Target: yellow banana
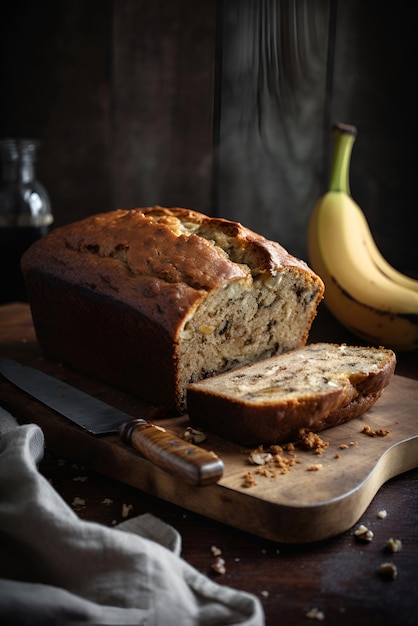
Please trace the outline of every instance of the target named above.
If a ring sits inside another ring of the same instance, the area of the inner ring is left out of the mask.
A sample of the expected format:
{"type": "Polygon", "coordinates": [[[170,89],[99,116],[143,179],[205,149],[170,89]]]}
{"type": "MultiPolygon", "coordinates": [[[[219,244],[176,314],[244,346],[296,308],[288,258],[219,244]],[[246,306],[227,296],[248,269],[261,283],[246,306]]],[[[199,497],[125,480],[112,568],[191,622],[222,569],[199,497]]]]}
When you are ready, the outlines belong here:
{"type": "Polygon", "coordinates": [[[380,272],[395,282],[398,282],[399,284],[414,290],[418,290],[418,280],[413,279],[413,278],[402,273],[389,264],[383,256],[376,245],[371,233],[366,218],[356,203],[355,206],[360,213],[359,219],[363,219],[364,223],[363,225],[365,238],[365,244],[375,265],[380,272]]]}
{"type": "Polygon", "coordinates": [[[329,189],[316,204],[311,215],[308,228],[308,253],[310,264],[325,282],[325,304],[338,320],[352,332],[368,342],[378,345],[385,345],[399,351],[418,349],[418,282],[396,270],[387,263],[375,244],[366,219],[360,208],[351,197],[349,185],[349,168],[352,149],[356,135],[356,127],[337,123],[334,128],[335,147],[329,189]]]}
{"type": "MultiPolygon", "coordinates": [[[[346,193],[350,202],[349,217],[352,224],[352,232],[357,231],[362,237],[362,244],[369,254],[370,260],[381,274],[398,284],[418,292],[418,281],[400,272],[387,262],[376,245],[367,220],[362,210],[350,195],[349,180],[346,178],[342,181],[344,186],[341,192],[346,193]]],[[[350,157],[352,145],[353,145],[356,131],[354,127],[340,124],[339,128],[351,129],[353,139],[348,138],[348,142],[352,144],[346,148],[350,151],[346,157],[350,157]]],[[[348,175],[349,162],[344,164],[344,169],[348,175]]],[[[335,132],[338,132],[336,128],[335,132]]]]}

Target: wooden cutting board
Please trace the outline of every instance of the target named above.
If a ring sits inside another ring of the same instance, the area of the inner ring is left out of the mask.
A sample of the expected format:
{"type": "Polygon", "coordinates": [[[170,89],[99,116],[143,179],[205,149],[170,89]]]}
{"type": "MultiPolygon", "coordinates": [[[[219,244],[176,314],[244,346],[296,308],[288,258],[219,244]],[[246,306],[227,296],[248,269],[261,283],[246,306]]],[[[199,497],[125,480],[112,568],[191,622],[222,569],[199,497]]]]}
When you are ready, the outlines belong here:
{"type": "MultiPolygon", "coordinates": [[[[321,438],[329,444],[321,455],[312,450],[295,449],[296,463],[285,473],[249,463],[248,458],[251,451],[209,434],[203,446],[216,452],[225,463],[224,476],[218,484],[198,488],[191,487],[156,467],[114,436],[94,437],[26,395],[4,380],[0,380],[0,403],[20,421],[37,423],[43,429],[48,449],[58,455],[75,460],[92,469],[187,509],[270,540],[291,543],[318,541],[348,530],[358,521],[380,487],[390,478],[418,466],[418,381],[396,375],[376,405],[360,418],[321,433],[321,438]],[[362,432],[366,425],[373,431],[389,431],[383,436],[370,436],[362,432]],[[252,483],[250,487],[245,479],[249,471],[252,483]]],[[[39,368],[88,392],[134,416],[143,416],[150,408],[138,399],[85,377],[41,357],[35,338],[28,307],[24,305],[8,305],[0,308],[0,354],[39,368]]],[[[189,420],[185,417],[153,421],[182,436],[189,420]]]]}

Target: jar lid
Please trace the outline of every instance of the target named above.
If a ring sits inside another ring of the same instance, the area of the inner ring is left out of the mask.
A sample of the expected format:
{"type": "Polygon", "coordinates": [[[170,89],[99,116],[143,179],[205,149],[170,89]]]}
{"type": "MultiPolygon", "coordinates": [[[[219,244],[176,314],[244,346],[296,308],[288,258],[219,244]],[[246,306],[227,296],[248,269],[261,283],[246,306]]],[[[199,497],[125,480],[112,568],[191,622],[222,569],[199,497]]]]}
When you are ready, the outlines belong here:
{"type": "Polygon", "coordinates": [[[4,161],[5,160],[14,161],[33,160],[36,158],[37,150],[40,145],[40,141],[36,139],[26,138],[4,138],[0,140],[0,153],[4,161]]]}

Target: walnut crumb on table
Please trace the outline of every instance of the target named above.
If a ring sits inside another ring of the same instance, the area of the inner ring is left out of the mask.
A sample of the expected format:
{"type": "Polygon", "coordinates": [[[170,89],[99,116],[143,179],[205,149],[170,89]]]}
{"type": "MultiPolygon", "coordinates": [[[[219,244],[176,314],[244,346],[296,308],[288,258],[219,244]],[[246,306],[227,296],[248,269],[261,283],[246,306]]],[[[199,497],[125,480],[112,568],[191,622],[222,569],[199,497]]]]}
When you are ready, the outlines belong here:
{"type": "Polygon", "coordinates": [[[378,568],[378,574],[383,578],[387,580],[393,580],[397,577],[398,571],[398,570],[395,564],[391,562],[385,562],[380,564],[378,568]]]}
{"type": "Polygon", "coordinates": [[[222,552],[219,548],[215,546],[211,546],[211,552],[215,559],[211,566],[211,568],[215,574],[222,575],[226,574],[226,568],[225,561],[222,556],[222,552]]]}
{"type": "Polygon", "coordinates": [[[372,530],[368,529],[365,525],[361,524],[360,524],[356,530],[354,531],[354,535],[359,541],[370,542],[374,539],[374,534],[372,530]]]}
{"type": "Polygon", "coordinates": [[[219,575],[224,575],[226,572],[225,561],[222,557],[218,556],[215,560],[211,567],[214,572],[219,575]]]}
{"type": "Polygon", "coordinates": [[[325,619],[325,615],[323,611],[316,607],[313,607],[305,614],[307,618],[311,619],[315,619],[321,621],[325,619]]]}
{"type": "Polygon", "coordinates": [[[127,518],[131,513],[133,509],[133,506],[130,504],[128,505],[124,503],[122,505],[122,513],[121,511],[122,518],[127,518]]]}
{"type": "Polygon", "coordinates": [[[80,509],[85,507],[86,503],[87,502],[83,499],[77,496],[75,496],[71,504],[72,507],[76,510],[80,509]]]}
{"type": "Polygon", "coordinates": [[[73,481],[78,482],[86,482],[88,480],[88,476],[75,476],[77,477],[73,477],[73,481]]]}
{"type": "Polygon", "coordinates": [[[386,550],[387,550],[393,553],[400,552],[402,549],[402,543],[400,539],[398,539],[390,538],[386,543],[386,550]]]}

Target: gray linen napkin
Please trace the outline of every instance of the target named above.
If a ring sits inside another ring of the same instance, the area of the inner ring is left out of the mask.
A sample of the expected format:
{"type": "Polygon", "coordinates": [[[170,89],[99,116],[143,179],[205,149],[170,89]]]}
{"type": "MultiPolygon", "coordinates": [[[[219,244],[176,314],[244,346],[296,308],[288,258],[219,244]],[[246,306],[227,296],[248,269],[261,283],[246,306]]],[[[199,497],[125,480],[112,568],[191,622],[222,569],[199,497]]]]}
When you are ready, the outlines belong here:
{"type": "Polygon", "coordinates": [[[81,520],[39,472],[37,464],[43,456],[44,438],[42,430],[35,424],[19,425],[10,414],[0,408],[0,623],[20,625],[113,624],[159,626],[221,626],[225,625],[264,626],[262,605],[256,596],[218,584],[196,570],[180,557],[181,537],[171,526],[148,514],[131,519],[113,528],[81,520]]]}

